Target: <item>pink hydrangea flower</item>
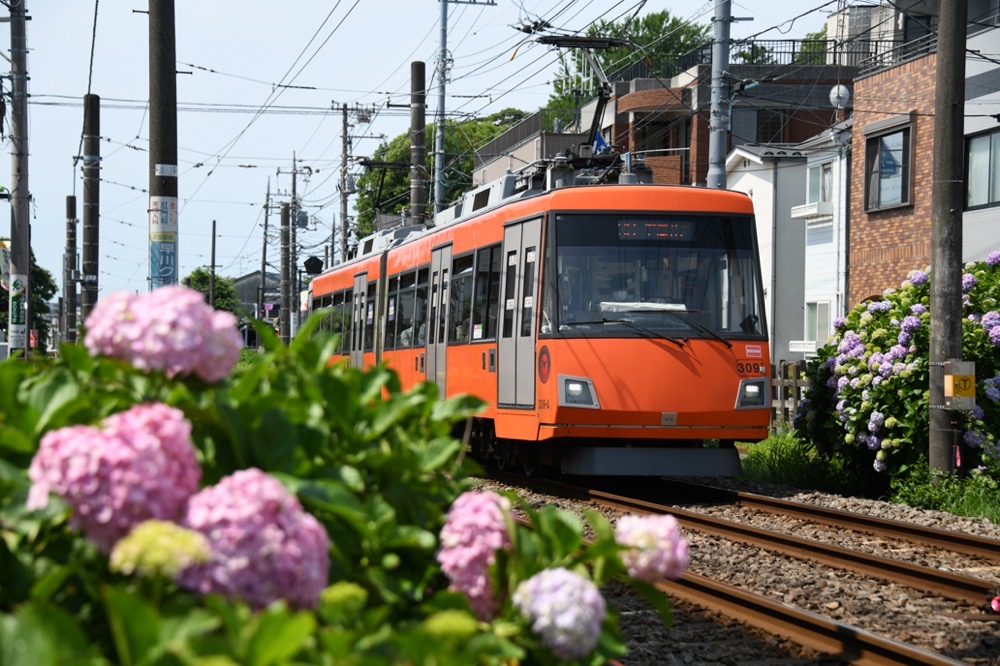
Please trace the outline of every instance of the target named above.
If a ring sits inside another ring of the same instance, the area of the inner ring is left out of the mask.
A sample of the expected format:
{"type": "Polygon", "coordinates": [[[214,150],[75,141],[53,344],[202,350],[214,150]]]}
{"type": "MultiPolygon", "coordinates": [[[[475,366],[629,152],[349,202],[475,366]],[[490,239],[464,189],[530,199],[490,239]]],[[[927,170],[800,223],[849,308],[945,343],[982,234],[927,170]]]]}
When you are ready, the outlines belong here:
{"type": "Polygon", "coordinates": [[[328,582],[329,568],[329,538],[323,526],[274,478],[257,469],[240,470],[194,495],[188,503],[183,525],[204,535],[212,548],[212,556],[207,562],[190,567],[181,574],[179,584],[203,594],[217,593],[231,599],[242,599],[256,610],[282,598],[295,608],[313,608],[328,582]]]}
{"type": "Polygon", "coordinates": [[[687,540],[682,536],[680,526],[673,515],[629,515],[618,519],[615,528],[615,536],[618,543],[629,548],[621,552],[621,558],[628,570],[629,575],[637,579],[652,583],[664,578],[679,579],[689,562],[689,549],[687,540]]]}
{"type": "Polygon", "coordinates": [[[510,511],[510,501],[494,492],[466,492],[459,496],[452,505],[440,534],[441,548],[437,557],[443,571],[450,581],[450,588],[462,592],[468,599],[478,618],[485,620],[491,619],[496,613],[496,601],[489,575],[489,568],[494,563],[496,550],[511,548],[511,542],[505,517],[510,511]]]}
{"type": "Polygon", "coordinates": [[[242,342],[237,329],[237,320],[231,313],[218,311],[206,304],[201,293],[183,286],[175,285],[159,288],[147,294],[116,293],[99,301],[86,321],[85,347],[92,353],[121,359],[142,370],[161,370],[169,376],[184,375],[197,375],[207,382],[215,382],[228,376],[239,359],[242,342]]]}
{"type": "Polygon", "coordinates": [[[544,644],[549,647],[554,655],[562,659],[576,659],[590,654],[596,646],[600,638],[602,624],[606,614],[606,604],[597,587],[589,580],[564,568],[556,568],[542,571],[518,585],[512,598],[514,606],[531,621],[532,631],[541,637],[544,644]]]}
{"type": "Polygon", "coordinates": [[[75,509],[69,523],[73,528],[80,529],[106,553],[136,525],[148,519],[172,520],[177,518],[189,497],[198,490],[201,473],[190,437],[191,427],[180,411],[160,403],[138,405],[106,418],[99,427],[73,426],[49,432],[44,436],[27,472],[32,483],[27,504],[30,509],[45,508],[50,493],[55,493],[75,509]]]}

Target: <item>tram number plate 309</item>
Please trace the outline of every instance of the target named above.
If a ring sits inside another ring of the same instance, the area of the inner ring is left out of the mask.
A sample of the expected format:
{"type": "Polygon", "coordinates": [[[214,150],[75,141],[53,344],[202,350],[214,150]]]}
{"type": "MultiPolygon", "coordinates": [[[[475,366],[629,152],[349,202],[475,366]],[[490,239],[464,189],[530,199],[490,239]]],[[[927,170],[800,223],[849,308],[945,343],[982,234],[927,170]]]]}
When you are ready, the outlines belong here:
{"type": "Polygon", "coordinates": [[[736,364],[737,372],[741,375],[747,375],[752,376],[763,375],[767,373],[766,365],[759,361],[743,360],[739,360],[736,364]]]}

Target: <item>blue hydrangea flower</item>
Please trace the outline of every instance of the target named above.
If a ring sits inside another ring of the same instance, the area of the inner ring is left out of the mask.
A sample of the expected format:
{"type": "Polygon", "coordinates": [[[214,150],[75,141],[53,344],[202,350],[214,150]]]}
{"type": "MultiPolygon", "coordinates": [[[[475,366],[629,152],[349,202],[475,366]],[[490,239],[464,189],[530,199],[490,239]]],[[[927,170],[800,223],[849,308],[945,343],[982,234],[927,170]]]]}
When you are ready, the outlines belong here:
{"type": "Polygon", "coordinates": [[[969,273],[965,273],[962,277],[962,292],[968,292],[977,285],[977,279],[974,275],[969,273]]]}
{"type": "Polygon", "coordinates": [[[925,271],[919,270],[915,270],[912,274],[910,278],[911,283],[915,286],[920,286],[924,284],[928,281],[929,276],[925,271]]]}
{"type": "Polygon", "coordinates": [[[963,438],[964,443],[970,447],[977,448],[983,444],[986,440],[985,436],[981,432],[975,431],[968,431],[964,433],[963,438]]]}

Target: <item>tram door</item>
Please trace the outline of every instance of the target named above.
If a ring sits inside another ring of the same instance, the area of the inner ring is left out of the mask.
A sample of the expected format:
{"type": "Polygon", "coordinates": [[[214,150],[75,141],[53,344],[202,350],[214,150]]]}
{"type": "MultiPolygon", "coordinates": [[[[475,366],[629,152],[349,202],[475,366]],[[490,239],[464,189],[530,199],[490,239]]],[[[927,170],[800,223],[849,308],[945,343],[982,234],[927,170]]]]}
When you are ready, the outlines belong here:
{"type": "Polygon", "coordinates": [[[533,408],[535,399],[534,357],[540,260],[541,219],[535,219],[505,227],[503,251],[503,273],[501,285],[501,316],[498,346],[498,404],[503,406],[533,408]]]}
{"type": "Polygon", "coordinates": [[[367,311],[367,272],[355,276],[354,282],[351,324],[351,332],[350,363],[352,367],[363,368],[364,336],[367,311]]]}
{"type": "Polygon", "coordinates": [[[426,340],[426,352],[427,358],[425,374],[427,380],[437,384],[440,396],[446,396],[446,367],[448,335],[449,301],[448,294],[452,254],[452,246],[449,245],[432,250],[428,320],[426,340]]]}

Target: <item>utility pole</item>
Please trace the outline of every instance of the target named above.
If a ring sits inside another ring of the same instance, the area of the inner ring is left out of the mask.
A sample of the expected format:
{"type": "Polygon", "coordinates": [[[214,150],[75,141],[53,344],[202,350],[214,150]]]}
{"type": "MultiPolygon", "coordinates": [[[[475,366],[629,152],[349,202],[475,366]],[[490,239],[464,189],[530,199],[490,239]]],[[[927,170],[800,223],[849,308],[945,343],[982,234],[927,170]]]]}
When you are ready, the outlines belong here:
{"type": "Polygon", "coordinates": [[[98,276],[99,270],[100,164],[100,99],[98,95],[89,94],[84,96],[84,113],[82,169],[83,175],[82,252],[81,316],[84,324],[97,302],[99,280],[98,276]]]}
{"type": "Polygon", "coordinates": [[[417,61],[411,63],[410,144],[411,159],[410,182],[410,200],[411,216],[415,225],[423,225],[425,220],[426,199],[426,102],[425,63],[417,61]]]}
{"type": "Polygon", "coordinates": [[[66,199],[66,240],[63,283],[65,314],[65,327],[64,340],[69,343],[75,343],[77,338],[77,283],[78,279],[77,258],[77,240],[76,197],[70,194],[66,199]]]}
{"type": "Polygon", "coordinates": [[[215,285],[216,275],[215,271],[216,247],[216,220],[212,219],[212,234],[210,259],[211,263],[209,293],[209,305],[214,308],[215,296],[215,285]]]}
{"type": "Polygon", "coordinates": [[[297,179],[297,159],[294,151],[293,156],[291,191],[291,211],[290,246],[290,259],[291,270],[290,277],[294,276],[294,299],[295,315],[291,316],[290,325],[292,329],[289,334],[294,335],[297,331],[299,320],[299,307],[298,303],[300,287],[298,277],[298,271],[297,256],[298,252],[297,241],[298,214],[299,210],[296,187],[297,179]]]}
{"type": "Polygon", "coordinates": [[[437,66],[438,84],[437,133],[436,132],[434,197],[435,213],[442,212],[444,205],[445,128],[446,87],[451,61],[447,48],[447,36],[448,4],[464,4],[496,6],[494,1],[460,0],[439,0],[441,5],[440,22],[440,46],[437,66]]]}
{"type": "Polygon", "coordinates": [[[281,269],[280,288],[281,298],[279,316],[279,331],[281,341],[287,345],[291,339],[290,324],[291,320],[289,310],[291,306],[291,288],[289,259],[290,221],[289,203],[282,203],[280,208],[281,248],[281,269]]]}
{"type": "Polygon", "coordinates": [[[709,164],[707,178],[707,186],[711,188],[725,189],[727,185],[725,165],[729,119],[729,84],[728,80],[731,12],[731,0],[716,0],[713,27],[714,40],[712,56],[711,105],[709,136],[709,164]]]}
{"type": "Polygon", "coordinates": [[[268,231],[270,200],[270,178],[268,177],[266,194],[264,206],[264,221],[262,247],[262,253],[260,275],[260,284],[258,296],[258,300],[257,319],[264,319],[264,304],[266,287],[267,249],[268,231]]]}
{"type": "Polygon", "coordinates": [[[340,233],[341,237],[340,250],[340,263],[347,262],[348,211],[348,201],[347,172],[349,138],[348,109],[346,103],[342,105],[342,155],[340,187],[340,233]]]}
{"type": "Polygon", "coordinates": [[[12,0],[8,5],[10,9],[11,37],[11,147],[12,161],[11,184],[11,237],[8,332],[8,349],[11,354],[17,349],[22,349],[27,359],[30,343],[28,329],[30,325],[30,227],[27,118],[26,13],[25,0],[12,0]]]}
{"type": "Polygon", "coordinates": [[[957,441],[956,425],[952,423],[953,413],[945,408],[945,363],[950,360],[960,360],[962,352],[962,294],[961,290],[962,244],[965,73],[967,0],[940,0],[936,64],[932,212],[932,260],[929,389],[929,462],[931,469],[954,470],[957,441]]]}
{"type": "Polygon", "coordinates": [[[178,247],[179,241],[178,206],[176,60],[174,0],[148,0],[149,24],[149,116],[150,156],[149,193],[149,289],[178,284],[178,247]]]}

